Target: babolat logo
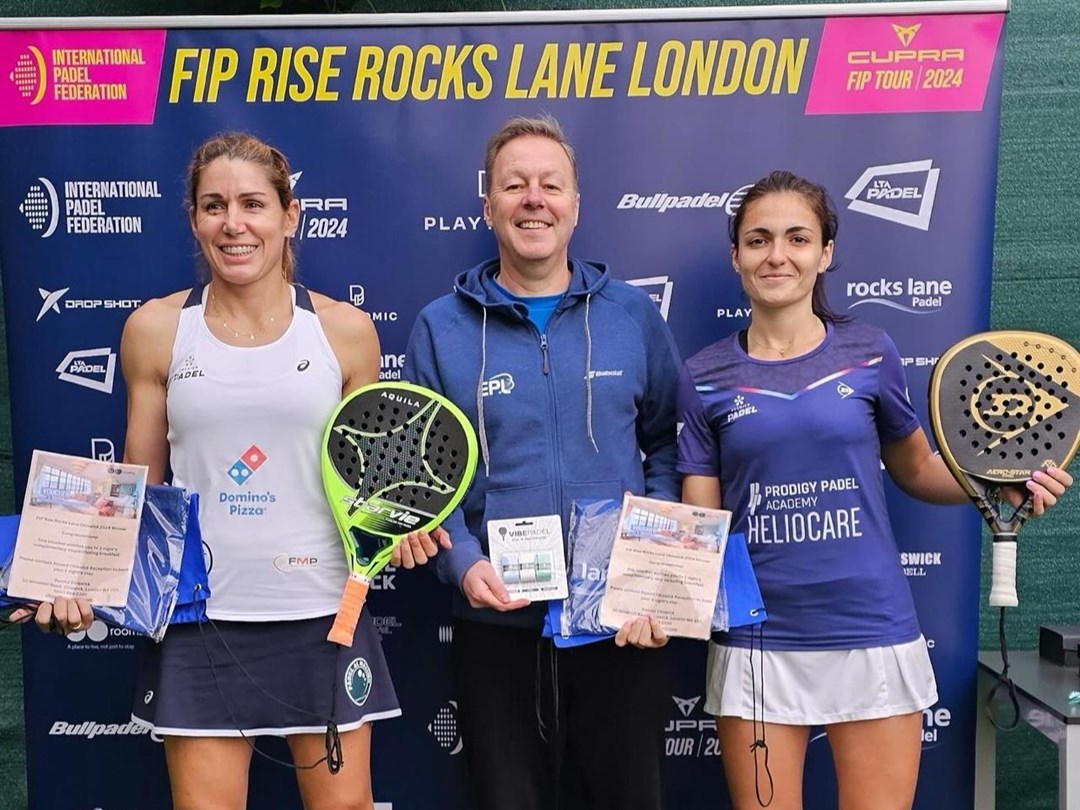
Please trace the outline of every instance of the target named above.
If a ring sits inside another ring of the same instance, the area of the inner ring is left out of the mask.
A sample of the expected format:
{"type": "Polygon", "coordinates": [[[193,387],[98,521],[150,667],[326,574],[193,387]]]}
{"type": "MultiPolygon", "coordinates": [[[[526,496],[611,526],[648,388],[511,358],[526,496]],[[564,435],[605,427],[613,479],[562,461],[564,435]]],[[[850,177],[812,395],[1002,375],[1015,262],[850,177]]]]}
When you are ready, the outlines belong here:
{"type": "Polygon", "coordinates": [[[514,390],[515,382],[511,374],[503,372],[495,375],[482,383],[481,389],[483,398],[496,394],[503,395],[508,395],[514,390]]]}
{"type": "Polygon", "coordinates": [[[50,736],[77,736],[91,739],[101,736],[139,736],[150,735],[152,728],[133,721],[121,724],[117,723],[108,724],[91,721],[86,721],[79,723],[71,723],[64,721],[55,721],[48,732],[50,736]]]}
{"type": "Polygon", "coordinates": [[[851,201],[848,209],[927,232],[930,226],[940,169],[932,167],[932,159],[875,166],[867,168],[844,196],[851,201]]]}
{"type": "Polygon", "coordinates": [[[935,280],[918,279],[910,277],[904,279],[889,279],[881,278],[871,281],[849,281],[846,286],[846,297],[856,300],[849,304],[848,309],[870,304],[878,305],[913,314],[930,314],[941,310],[953,291],[953,282],[947,279],[935,280]]]}
{"type": "Polygon", "coordinates": [[[657,306],[664,320],[667,321],[672,295],[673,283],[667,275],[635,279],[628,279],[626,283],[643,289],[657,306]]]}
{"type": "Polygon", "coordinates": [[[733,215],[740,205],[751,185],[745,185],[732,192],[705,192],[692,195],[679,195],[662,192],[641,194],[633,193],[624,193],[617,204],[617,209],[642,209],[651,210],[661,213],[675,209],[724,209],[728,216],[733,215]]]}
{"type": "Polygon", "coordinates": [[[108,394],[112,393],[116,359],[116,355],[111,349],[107,348],[92,349],[69,352],[56,368],[60,380],[108,394]]]}

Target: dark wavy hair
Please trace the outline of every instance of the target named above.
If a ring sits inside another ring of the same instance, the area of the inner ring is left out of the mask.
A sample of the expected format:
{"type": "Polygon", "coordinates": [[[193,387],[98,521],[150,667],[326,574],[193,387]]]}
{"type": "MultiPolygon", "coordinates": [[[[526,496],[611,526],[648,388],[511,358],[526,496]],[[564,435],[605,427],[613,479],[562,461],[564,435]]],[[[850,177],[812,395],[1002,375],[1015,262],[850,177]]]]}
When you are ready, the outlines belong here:
{"type": "MultiPolygon", "coordinates": [[[[838,220],[835,208],[825,188],[785,170],[776,170],[760,179],[748,190],[739,207],[729,220],[728,231],[733,247],[737,249],[739,230],[745,217],[745,213],[751,204],[771,194],[782,193],[793,193],[800,196],[817,217],[822,234],[823,246],[834,240],[838,229],[838,220]]],[[[839,322],[850,320],[849,316],[834,312],[829,306],[825,291],[825,274],[820,274],[815,281],[812,293],[812,308],[815,315],[824,321],[839,322]]],[[[834,263],[826,269],[826,273],[836,270],[840,266],[834,263]]]]}

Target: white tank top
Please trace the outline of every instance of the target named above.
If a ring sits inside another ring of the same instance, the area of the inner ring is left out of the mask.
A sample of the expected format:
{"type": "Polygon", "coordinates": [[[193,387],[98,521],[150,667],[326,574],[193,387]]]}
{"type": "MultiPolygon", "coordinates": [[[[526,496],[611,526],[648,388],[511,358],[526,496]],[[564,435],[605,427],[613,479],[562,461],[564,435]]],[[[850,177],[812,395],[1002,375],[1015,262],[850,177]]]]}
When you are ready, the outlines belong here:
{"type": "Polygon", "coordinates": [[[305,288],[293,285],[293,320],[283,335],[270,345],[246,348],[227,345],[212,335],[203,318],[206,287],[194,287],[182,310],[172,352],[167,384],[167,416],[173,483],[200,493],[199,514],[211,591],[207,613],[213,619],[241,621],[302,619],[334,614],[348,574],[342,544],[323,491],[320,473],[320,453],[324,426],[341,398],[342,374],[305,288]]]}

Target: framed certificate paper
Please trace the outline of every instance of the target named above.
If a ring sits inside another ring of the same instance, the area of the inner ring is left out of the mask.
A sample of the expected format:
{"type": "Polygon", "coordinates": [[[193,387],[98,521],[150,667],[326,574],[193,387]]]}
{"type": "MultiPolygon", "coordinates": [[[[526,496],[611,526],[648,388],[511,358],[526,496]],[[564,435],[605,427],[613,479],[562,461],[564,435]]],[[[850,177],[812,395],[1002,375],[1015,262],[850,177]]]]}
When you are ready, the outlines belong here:
{"type": "Polygon", "coordinates": [[[109,462],[34,450],[9,579],[8,592],[11,596],[37,601],[50,601],[59,596],[84,598],[104,606],[125,606],[129,589],[148,471],[146,466],[109,462]]]}
{"type": "Polygon", "coordinates": [[[616,628],[637,617],[654,616],[668,635],[708,639],[718,593],[721,569],[731,520],[731,512],[694,506],[626,494],[624,499],[607,575],[607,586],[601,602],[601,621],[605,625],[616,628]]]}

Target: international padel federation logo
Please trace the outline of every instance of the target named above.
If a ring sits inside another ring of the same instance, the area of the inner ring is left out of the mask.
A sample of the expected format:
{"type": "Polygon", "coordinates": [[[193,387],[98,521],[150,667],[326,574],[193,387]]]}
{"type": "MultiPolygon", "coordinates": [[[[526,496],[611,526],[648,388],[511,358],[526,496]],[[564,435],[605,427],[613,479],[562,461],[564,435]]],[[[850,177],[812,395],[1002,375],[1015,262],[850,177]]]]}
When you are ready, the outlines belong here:
{"type": "Polygon", "coordinates": [[[18,90],[20,96],[32,105],[40,103],[46,92],[48,74],[44,57],[40,50],[33,45],[29,45],[26,50],[18,58],[8,77],[18,90]]]}
{"type": "Polygon", "coordinates": [[[239,486],[245,485],[250,478],[266,461],[268,457],[258,446],[252,444],[230,468],[228,472],[229,477],[239,486]]]}
{"type": "Polygon", "coordinates": [[[429,724],[428,729],[441,749],[447,752],[451,756],[459,754],[463,749],[463,741],[457,723],[457,702],[452,700],[445,706],[441,707],[429,724]]]}
{"type": "Polygon", "coordinates": [[[59,206],[58,197],[55,186],[46,177],[38,177],[36,181],[30,185],[19,208],[33,230],[40,233],[41,238],[48,238],[55,232],[59,217],[59,206]]]}

